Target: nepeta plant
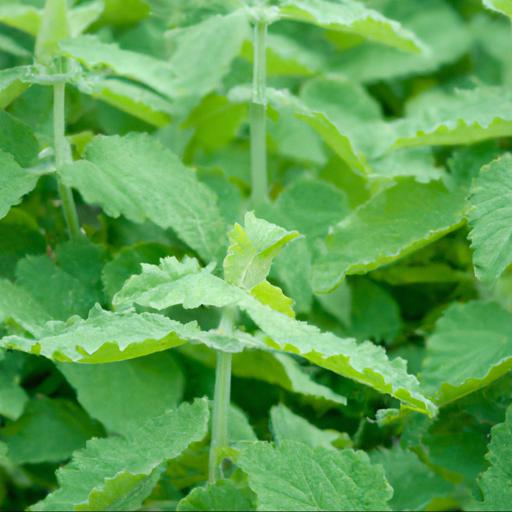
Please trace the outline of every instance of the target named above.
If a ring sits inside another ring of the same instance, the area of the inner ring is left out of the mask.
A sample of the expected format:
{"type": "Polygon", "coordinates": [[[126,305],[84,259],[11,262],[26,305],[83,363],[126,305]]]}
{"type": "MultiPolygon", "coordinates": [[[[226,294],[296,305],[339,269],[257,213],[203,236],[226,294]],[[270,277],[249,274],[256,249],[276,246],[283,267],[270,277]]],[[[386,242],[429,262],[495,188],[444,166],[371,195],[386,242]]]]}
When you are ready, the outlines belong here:
{"type": "Polygon", "coordinates": [[[507,510],[512,500],[509,474],[511,434],[512,303],[510,299],[512,159],[508,153],[512,131],[512,96],[510,84],[510,1],[376,0],[176,1],[172,0],[0,1],[0,282],[0,504],[7,510],[507,510]]]}

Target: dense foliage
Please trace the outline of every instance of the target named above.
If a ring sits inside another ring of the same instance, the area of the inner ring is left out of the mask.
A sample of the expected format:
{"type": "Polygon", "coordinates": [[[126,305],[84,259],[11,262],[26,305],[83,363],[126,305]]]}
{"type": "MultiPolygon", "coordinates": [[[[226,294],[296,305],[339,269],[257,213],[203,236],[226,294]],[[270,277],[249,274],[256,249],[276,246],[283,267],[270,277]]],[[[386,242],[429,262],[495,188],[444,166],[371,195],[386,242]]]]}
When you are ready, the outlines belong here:
{"type": "Polygon", "coordinates": [[[512,499],[512,159],[510,152],[512,129],[512,0],[91,0],[0,0],[0,509],[5,510],[510,510],[512,499]]]}

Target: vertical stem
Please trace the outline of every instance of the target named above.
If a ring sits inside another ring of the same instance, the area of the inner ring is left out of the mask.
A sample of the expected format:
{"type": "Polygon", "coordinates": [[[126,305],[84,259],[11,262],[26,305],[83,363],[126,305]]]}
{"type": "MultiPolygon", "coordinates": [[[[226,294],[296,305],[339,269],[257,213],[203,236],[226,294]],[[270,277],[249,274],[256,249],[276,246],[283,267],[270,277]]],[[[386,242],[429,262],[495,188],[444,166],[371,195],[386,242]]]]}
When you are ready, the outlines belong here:
{"type": "MultiPolygon", "coordinates": [[[[65,82],[58,83],[53,86],[54,95],[53,102],[53,117],[54,139],[55,162],[58,169],[67,163],[71,162],[71,154],[69,146],[65,136],[65,82]]],[[[60,178],[57,175],[57,181],[58,189],[63,208],[63,212],[70,239],[78,239],[81,235],[80,226],[72,192],[70,188],[63,184],[60,178]]]]}
{"type": "MultiPolygon", "coordinates": [[[[228,416],[230,400],[231,382],[231,367],[232,357],[231,353],[217,351],[216,372],[212,421],[211,440],[209,456],[209,476],[208,480],[210,484],[215,483],[218,473],[222,477],[222,470],[220,466],[217,462],[219,450],[229,446],[228,425],[228,416]]],[[[229,334],[232,332],[234,320],[236,313],[232,308],[226,308],[223,313],[222,319],[219,328],[229,334]]]]}
{"type": "Polygon", "coordinates": [[[266,152],[266,45],[267,25],[266,21],[258,20],[254,26],[254,41],[253,39],[254,53],[253,84],[250,125],[251,125],[251,163],[252,193],[251,198],[253,207],[267,201],[268,197],[267,157],[266,152]]]}

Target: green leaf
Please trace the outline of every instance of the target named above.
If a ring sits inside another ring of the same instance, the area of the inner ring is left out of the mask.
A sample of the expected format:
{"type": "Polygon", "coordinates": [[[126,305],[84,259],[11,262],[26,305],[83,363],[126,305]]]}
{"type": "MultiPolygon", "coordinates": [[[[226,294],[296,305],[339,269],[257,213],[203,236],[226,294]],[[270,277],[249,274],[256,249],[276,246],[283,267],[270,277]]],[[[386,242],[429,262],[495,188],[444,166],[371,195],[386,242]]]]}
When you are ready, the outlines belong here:
{"type": "Polygon", "coordinates": [[[172,30],[166,34],[171,49],[170,66],[176,75],[173,81],[173,94],[177,97],[201,97],[212,91],[218,86],[225,74],[229,71],[232,61],[240,52],[243,41],[250,36],[249,27],[246,11],[240,9],[224,16],[218,15],[212,16],[201,22],[191,26],[172,30]]]}
{"type": "Polygon", "coordinates": [[[134,303],[160,310],[179,304],[186,308],[196,308],[202,305],[220,307],[228,306],[238,301],[244,294],[211,273],[211,268],[201,269],[197,260],[186,256],[180,263],[174,256],[161,259],[159,266],[142,263],[142,273],[131,277],[114,297],[113,304],[117,306],[134,303]]]}
{"type": "Polygon", "coordinates": [[[13,117],[8,113],[3,110],[0,114],[0,149],[12,155],[20,166],[27,167],[31,165],[37,157],[38,151],[38,143],[29,126],[13,117]]]}
{"type": "Polygon", "coordinates": [[[302,443],[313,448],[322,447],[327,449],[334,450],[334,442],[340,437],[340,433],[332,430],[322,430],[310,423],[304,418],[295,414],[283,404],[280,404],[271,408],[270,414],[272,434],[276,445],[279,446],[286,441],[294,441],[302,443]]]}
{"type": "Polygon", "coordinates": [[[293,309],[293,300],[286,296],[279,287],[272,285],[268,281],[264,281],[251,289],[251,295],[263,304],[267,305],[273,309],[291,317],[295,317],[295,313],[293,309]]]}
{"type": "Polygon", "coordinates": [[[70,28],[70,33],[72,37],[78,36],[87,30],[89,26],[96,22],[104,10],[105,4],[104,0],[92,0],[85,4],[79,5],[71,9],[68,16],[70,28]]]}
{"type": "Polygon", "coordinates": [[[437,323],[434,333],[427,341],[427,348],[422,371],[420,375],[422,384],[434,397],[436,403],[442,406],[486,386],[506,373],[512,368],[512,339],[510,335],[512,326],[512,315],[494,303],[479,301],[474,301],[464,304],[454,304],[448,308],[437,323]]]}
{"type": "Polygon", "coordinates": [[[299,355],[319,366],[326,368],[338,374],[369,386],[381,392],[390,394],[411,408],[429,415],[434,415],[437,407],[420,392],[418,380],[407,373],[405,361],[399,358],[390,361],[383,349],[367,341],[359,344],[352,338],[340,338],[329,332],[321,332],[317,327],[294,319],[273,310],[248,297],[239,306],[247,312],[260,329],[268,336],[267,344],[273,348],[299,355]]]}
{"type": "Polygon", "coordinates": [[[208,261],[219,258],[224,249],[225,225],[218,208],[214,194],[205,186],[198,181],[193,171],[185,167],[172,152],[166,149],[156,140],[145,134],[131,134],[123,137],[115,136],[110,137],[98,136],[86,147],[86,161],[81,161],[60,170],[61,175],[67,184],[78,189],[87,202],[100,204],[107,215],[117,217],[122,214],[133,222],[143,223],[147,218],[163,228],[172,227],[179,237],[208,261]]]}
{"type": "Polygon", "coordinates": [[[71,401],[60,399],[37,398],[32,400],[28,403],[23,416],[16,421],[5,426],[0,432],[0,438],[7,444],[9,459],[16,464],[37,464],[47,462],[61,462],[68,458],[76,450],[83,447],[89,438],[96,435],[100,435],[101,431],[98,427],[81,408],[71,401]]]}
{"type": "MultiPolygon", "coordinates": [[[[1,70],[0,71],[0,110],[5,108],[28,88],[29,84],[24,82],[25,79],[30,68],[30,66],[19,66],[17,67],[1,70]]],[[[2,7],[0,5],[0,12],[2,7]]]]}
{"type": "Polygon", "coordinates": [[[320,292],[327,292],[339,285],[347,274],[363,273],[394,261],[426,245],[459,227],[463,221],[466,191],[462,188],[449,191],[442,183],[436,182],[421,184],[410,178],[401,181],[395,185],[385,189],[355,210],[334,228],[327,238],[325,251],[316,262],[313,271],[313,287],[320,292]]]}
{"type": "Polygon", "coordinates": [[[173,83],[175,72],[169,63],[144,54],[121,49],[116,43],[104,43],[94,36],[90,35],[85,35],[63,41],[60,45],[61,51],[65,56],[75,59],[90,69],[98,69],[107,68],[117,75],[131,79],[145,84],[164,95],[173,98],[174,90],[173,83]]]}
{"type": "Polygon", "coordinates": [[[41,11],[33,6],[14,3],[0,5],[0,22],[7,25],[25,32],[33,36],[36,36],[39,30],[42,20],[41,11]]]}
{"type": "Polygon", "coordinates": [[[0,415],[12,420],[17,420],[22,414],[29,397],[26,392],[19,382],[20,376],[18,360],[15,353],[0,354],[0,415]]]}
{"type": "Polygon", "coordinates": [[[76,391],[79,402],[92,417],[102,422],[109,431],[123,434],[133,423],[152,416],[163,414],[167,409],[176,407],[181,400],[184,388],[184,375],[171,355],[167,351],[145,357],[114,363],[96,365],[60,364],[59,369],[76,391]],[[105,399],[105,390],[108,390],[108,400],[105,399]]]}
{"type": "Polygon", "coordinates": [[[459,90],[451,94],[436,95],[432,98],[427,93],[425,101],[412,113],[408,117],[398,121],[394,125],[396,133],[393,149],[431,145],[449,145],[468,144],[487,139],[510,136],[512,132],[512,94],[508,88],[492,87],[481,86],[473,89],[459,90]]]}
{"type": "Polygon", "coordinates": [[[428,9],[424,9],[424,0],[409,0],[405,2],[396,2],[392,0],[375,2],[384,15],[398,21],[407,29],[414,33],[431,49],[419,55],[405,52],[369,41],[347,49],[336,55],[328,69],[339,70],[359,82],[373,82],[395,78],[406,78],[411,75],[424,74],[435,71],[443,65],[455,62],[469,49],[471,37],[467,26],[453,7],[443,0],[429,0],[428,9]]]}
{"type": "Polygon", "coordinates": [[[75,453],[71,463],[58,470],[57,475],[60,487],[42,501],[32,506],[29,510],[38,511],[96,510],[136,510],[150,493],[157,481],[162,463],[179,455],[192,443],[199,441],[206,435],[208,424],[208,403],[204,400],[197,400],[192,404],[183,404],[177,409],[149,419],[133,428],[122,437],[115,437],[104,439],[95,439],[88,442],[86,448],[75,453]]]}
{"type": "Polygon", "coordinates": [[[259,442],[243,451],[237,464],[247,473],[250,487],[256,493],[258,510],[277,511],[300,510],[358,510],[362,511],[377,510],[389,510],[388,502],[392,495],[392,490],[385,478],[383,470],[380,466],[372,466],[367,455],[363,452],[357,452],[350,450],[334,451],[323,448],[312,448],[304,444],[292,441],[283,441],[277,449],[267,443],[259,442]]]}
{"type": "Polygon", "coordinates": [[[68,14],[67,0],[46,0],[45,6],[41,20],[41,25],[38,31],[35,46],[35,53],[36,61],[47,66],[58,53],[60,42],[70,37],[71,31],[69,23],[68,14]]]}
{"type": "Polygon", "coordinates": [[[80,91],[117,108],[122,111],[127,113],[157,127],[161,127],[165,126],[170,122],[173,109],[171,103],[163,98],[159,95],[147,89],[132,83],[113,78],[100,78],[91,76],[74,82],[80,91]]]}
{"type": "Polygon", "coordinates": [[[280,5],[279,13],[284,18],[314,24],[330,30],[345,32],[358,35],[405,51],[420,52],[424,50],[424,46],[415,35],[402,27],[398,22],[388,19],[376,11],[369,9],[362,3],[352,0],[346,0],[342,3],[335,3],[324,0],[287,0],[280,5]]]}
{"type": "Polygon", "coordinates": [[[266,279],[273,260],[286,244],[300,235],[297,231],[288,231],[276,225],[256,217],[251,211],[245,215],[244,227],[236,223],[229,235],[230,243],[227,256],[224,261],[224,273],[226,281],[247,289],[251,289],[266,279]]]}
{"type": "Polygon", "coordinates": [[[512,488],[510,485],[511,476],[510,471],[510,460],[512,460],[512,406],[507,409],[505,421],[493,427],[491,439],[486,457],[491,466],[483,473],[479,476],[479,483],[484,499],[473,504],[469,510],[476,510],[503,511],[508,509],[512,499],[512,488]]]}
{"type": "Polygon", "coordinates": [[[241,512],[255,510],[254,495],[248,487],[237,485],[233,480],[220,480],[213,484],[208,485],[205,487],[198,487],[192,490],[189,495],[182,499],[178,504],[176,510],[181,512],[190,511],[237,511],[241,512]]]}
{"type": "Polygon", "coordinates": [[[390,449],[380,449],[369,454],[372,463],[381,465],[384,469],[387,479],[393,488],[394,492],[390,503],[392,510],[401,511],[407,510],[412,511],[430,510],[429,506],[434,499],[447,497],[452,492],[452,485],[438,475],[420,460],[414,452],[395,446],[390,449]]]}
{"type": "Polygon", "coordinates": [[[484,167],[474,182],[469,200],[471,207],[468,215],[471,229],[469,236],[474,253],[473,259],[477,278],[490,283],[495,282],[512,261],[512,245],[511,240],[512,230],[509,226],[512,216],[512,210],[509,205],[512,194],[512,156],[507,154],[484,167]]]}
{"type": "Polygon", "coordinates": [[[17,204],[21,201],[23,196],[33,190],[36,185],[39,178],[37,174],[31,172],[20,167],[12,155],[0,149],[0,167],[2,171],[0,174],[0,218],[3,218],[9,211],[11,207],[17,204]]]}
{"type": "Polygon", "coordinates": [[[31,53],[22,46],[13,38],[9,36],[4,34],[0,34],[0,51],[3,52],[8,53],[17,57],[29,57],[31,53]]]}
{"type": "Polygon", "coordinates": [[[490,9],[505,15],[512,19],[512,2],[509,0],[483,0],[484,6],[490,9]]]}

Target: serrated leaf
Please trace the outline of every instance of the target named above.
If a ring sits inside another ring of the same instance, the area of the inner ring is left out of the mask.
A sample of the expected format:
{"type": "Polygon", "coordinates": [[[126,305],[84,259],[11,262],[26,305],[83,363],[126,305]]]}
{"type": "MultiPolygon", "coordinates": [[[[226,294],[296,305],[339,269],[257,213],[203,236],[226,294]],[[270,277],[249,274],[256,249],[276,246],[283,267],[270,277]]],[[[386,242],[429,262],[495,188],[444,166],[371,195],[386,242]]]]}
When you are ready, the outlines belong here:
{"type": "Polygon", "coordinates": [[[227,255],[224,261],[224,273],[226,281],[247,289],[251,289],[266,279],[273,260],[286,244],[300,235],[297,231],[288,231],[276,225],[256,217],[253,213],[249,212],[245,215],[244,226],[236,224],[229,234],[230,244],[227,255]]]}
{"type": "Polygon", "coordinates": [[[512,368],[512,339],[510,335],[512,324],[512,315],[495,303],[480,301],[474,301],[464,304],[453,304],[438,321],[434,333],[427,341],[427,349],[420,378],[423,386],[433,395],[436,403],[442,406],[486,386],[506,373],[512,368]]]}
{"type": "Polygon", "coordinates": [[[369,454],[372,463],[382,465],[388,480],[394,490],[393,497],[390,502],[392,510],[401,511],[407,510],[414,511],[426,510],[434,499],[446,497],[452,490],[452,485],[438,475],[430,468],[422,462],[414,452],[395,446],[390,449],[380,449],[369,454]],[[417,485],[420,481],[422,485],[417,485]]]}
{"type": "Polygon", "coordinates": [[[173,83],[175,72],[169,63],[144,54],[122,49],[116,44],[102,42],[96,37],[89,34],[64,41],[60,45],[61,51],[66,56],[75,59],[90,69],[98,69],[107,68],[116,74],[145,84],[164,95],[173,98],[174,90],[173,83]]]}
{"type": "Polygon", "coordinates": [[[391,46],[407,51],[420,52],[425,49],[423,45],[414,34],[405,29],[397,22],[386,18],[378,12],[367,8],[364,4],[353,0],[345,0],[341,3],[334,3],[324,0],[286,0],[280,5],[279,12],[283,18],[314,24],[330,30],[340,31],[358,35],[391,46]]]}
{"type": "Polygon", "coordinates": [[[293,309],[293,300],[286,296],[279,287],[272,285],[267,281],[263,281],[251,289],[251,295],[256,298],[260,302],[268,306],[275,310],[291,317],[295,317],[295,313],[293,309]]]}
{"type": "Polygon", "coordinates": [[[478,482],[483,495],[483,500],[475,503],[468,509],[473,510],[506,511],[512,499],[512,488],[510,484],[511,477],[510,472],[510,463],[512,459],[512,407],[509,407],[506,412],[506,417],[504,422],[494,426],[491,432],[492,436],[488,448],[488,452],[486,457],[490,465],[489,469],[480,475],[478,482]]]}
{"type": "Polygon", "coordinates": [[[259,303],[255,299],[247,298],[239,305],[269,338],[266,342],[273,348],[299,355],[319,366],[326,368],[341,375],[367,385],[381,392],[390,394],[411,408],[429,415],[434,415],[436,411],[435,405],[421,393],[418,381],[414,376],[408,374],[405,361],[399,358],[390,361],[383,349],[367,341],[359,344],[352,338],[340,338],[329,332],[322,332],[317,327],[290,318],[259,303]]]}
{"type": "Polygon", "coordinates": [[[512,18],[512,4],[511,0],[483,0],[483,4],[487,8],[505,15],[510,18],[512,18]]]}
{"type": "Polygon", "coordinates": [[[16,464],[35,464],[49,462],[60,462],[65,460],[76,450],[83,447],[87,439],[93,436],[101,434],[101,428],[91,420],[81,408],[71,401],[62,399],[36,398],[28,403],[24,413],[17,421],[10,423],[0,431],[0,438],[7,444],[9,459],[16,464]]]}
{"type": "Polygon", "coordinates": [[[323,448],[312,448],[304,444],[292,441],[284,441],[277,449],[267,443],[259,442],[243,451],[237,463],[248,476],[249,485],[256,494],[258,510],[278,511],[295,510],[362,510],[389,510],[388,502],[392,495],[392,490],[385,478],[383,470],[380,466],[372,466],[367,455],[363,452],[345,450],[336,452],[323,448]]]}
{"type": "Polygon", "coordinates": [[[459,227],[463,221],[466,190],[462,188],[450,191],[441,183],[435,182],[420,184],[409,178],[401,181],[395,185],[385,189],[355,210],[334,228],[326,241],[326,249],[316,262],[313,271],[313,288],[321,292],[327,292],[339,285],[347,274],[361,273],[378,268],[422,247],[459,227]]]}
{"type": "Polygon", "coordinates": [[[172,410],[134,426],[124,437],[116,437],[104,439],[95,439],[88,442],[86,448],[75,453],[71,463],[58,470],[57,475],[60,487],[42,501],[29,508],[34,511],[81,510],[137,510],[152,490],[160,473],[161,464],[180,455],[191,443],[199,441],[206,435],[208,424],[208,403],[204,400],[197,400],[192,404],[183,404],[177,410],[172,410]]]}
{"type": "Polygon", "coordinates": [[[222,307],[230,305],[238,301],[243,296],[243,292],[237,293],[236,289],[211,273],[211,269],[201,269],[197,260],[193,258],[186,257],[180,262],[174,256],[161,259],[159,266],[142,263],[142,273],[131,277],[114,297],[113,302],[116,306],[133,303],[161,310],[179,304],[186,308],[196,308],[203,305],[208,306],[222,307]]]}
{"type": "Polygon", "coordinates": [[[42,14],[40,27],[37,33],[35,48],[35,53],[36,61],[47,66],[58,53],[60,42],[70,37],[71,31],[69,23],[68,14],[67,0],[46,0],[45,6],[42,14]]]}
{"type": "Polygon", "coordinates": [[[283,404],[272,407],[270,412],[271,424],[271,429],[275,443],[278,447],[282,442],[291,440],[292,441],[300,442],[313,448],[322,447],[327,449],[334,450],[334,442],[340,437],[340,433],[333,430],[322,430],[309,422],[304,418],[294,413],[283,404]]]}
{"type": "Polygon", "coordinates": [[[512,217],[512,210],[509,205],[509,201],[512,196],[512,155],[504,155],[483,168],[474,182],[469,200],[471,207],[468,215],[471,228],[469,236],[474,253],[473,259],[477,278],[490,283],[495,282],[512,261],[511,251],[512,247],[511,241],[512,231],[509,224],[512,217]]]}
{"type": "Polygon", "coordinates": [[[468,144],[487,139],[510,136],[512,132],[512,95],[507,88],[480,86],[473,89],[459,90],[454,93],[431,98],[427,95],[427,101],[406,118],[395,123],[396,138],[393,144],[394,149],[431,145],[449,145],[468,144]]]}
{"type": "Polygon", "coordinates": [[[224,249],[225,225],[217,206],[214,194],[205,186],[198,181],[192,170],[185,167],[172,152],[166,149],[156,140],[145,134],[132,134],[125,136],[98,136],[86,147],[86,161],[81,161],[60,170],[61,175],[66,183],[78,189],[88,203],[99,203],[108,215],[116,217],[122,214],[137,224],[149,219],[163,228],[172,227],[179,237],[208,261],[218,258],[224,249]]]}
{"type": "Polygon", "coordinates": [[[188,511],[237,511],[241,512],[255,510],[254,499],[254,495],[248,487],[237,485],[233,480],[220,480],[214,484],[210,484],[205,487],[198,487],[194,489],[184,498],[178,504],[176,510],[181,512],[188,511]]]}
{"type": "Polygon", "coordinates": [[[2,170],[0,174],[0,218],[5,217],[11,207],[19,203],[24,195],[28,193],[36,186],[39,176],[19,166],[12,155],[0,149],[0,166],[2,170]]]}
{"type": "Polygon", "coordinates": [[[184,375],[170,353],[165,352],[121,362],[97,365],[59,364],[59,369],[77,393],[78,401],[92,417],[102,422],[109,431],[123,434],[133,422],[139,422],[145,418],[162,414],[168,409],[176,407],[181,400],[184,387],[184,375]],[[109,394],[108,400],[105,400],[105,389],[109,394]]]}

